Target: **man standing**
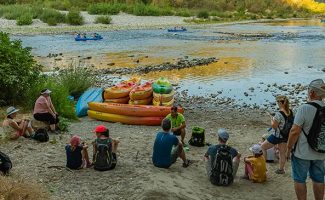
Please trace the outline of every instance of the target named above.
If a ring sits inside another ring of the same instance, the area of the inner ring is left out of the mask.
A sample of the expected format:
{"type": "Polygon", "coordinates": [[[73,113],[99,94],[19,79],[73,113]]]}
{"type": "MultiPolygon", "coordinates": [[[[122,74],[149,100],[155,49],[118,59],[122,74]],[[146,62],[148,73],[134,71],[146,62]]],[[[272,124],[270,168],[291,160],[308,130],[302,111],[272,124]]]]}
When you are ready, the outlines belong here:
{"type": "Polygon", "coordinates": [[[180,157],[183,161],[183,167],[187,167],[191,164],[190,160],[186,159],[186,157],[185,152],[184,152],[182,143],[179,142],[176,136],[172,135],[169,133],[171,129],[171,121],[168,119],[164,119],[162,122],[162,127],[163,131],[157,133],[156,138],[154,143],[152,160],[154,165],[155,166],[161,168],[169,168],[172,164],[176,162],[177,158],[180,157]]]}
{"type": "Polygon", "coordinates": [[[171,131],[172,131],[174,135],[179,136],[180,134],[181,138],[181,141],[184,146],[185,144],[184,140],[186,133],[185,129],[186,127],[185,120],[184,116],[180,113],[177,112],[177,106],[173,106],[171,109],[171,113],[166,116],[166,118],[170,120],[172,124],[172,128],[171,131]]]}
{"type": "Polygon", "coordinates": [[[324,192],[324,179],[325,171],[324,167],[325,153],[319,153],[311,148],[308,142],[307,137],[310,132],[317,110],[316,106],[325,107],[325,103],[321,101],[325,96],[325,82],[321,79],[316,79],[309,84],[308,91],[308,104],[301,105],[298,109],[294,120],[294,124],[290,132],[288,141],[287,146],[287,157],[289,157],[292,151],[291,161],[292,165],[292,176],[294,180],[295,191],[298,200],[307,200],[307,189],[306,185],[307,173],[310,177],[312,179],[314,196],[315,200],[323,200],[324,192]]]}

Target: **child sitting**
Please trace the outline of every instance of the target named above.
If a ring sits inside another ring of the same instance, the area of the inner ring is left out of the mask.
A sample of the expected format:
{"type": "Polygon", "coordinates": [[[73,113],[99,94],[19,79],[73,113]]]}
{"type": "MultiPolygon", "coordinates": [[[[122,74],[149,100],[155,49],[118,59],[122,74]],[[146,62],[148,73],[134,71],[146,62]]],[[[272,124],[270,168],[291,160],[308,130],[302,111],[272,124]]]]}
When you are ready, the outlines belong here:
{"type": "Polygon", "coordinates": [[[261,145],[257,144],[254,144],[250,149],[251,152],[252,150],[253,155],[244,158],[245,166],[245,174],[244,178],[251,180],[253,182],[259,182],[257,183],[265,182],[266,180],[266,164],[265,159],[262,152],[261,145]]]}
{"type": "Polygon", "coordinates": [[[90,163],[87,148],[88,150],[88,146],[83,143],[82,145],[81,142],[81,138],[78,136],[73,136],[70,140],[70,144],[66,145],[65,149],[66,151],[67,158],[67,162],[66,166],[71,169],[81,169],[85,167],[86,166],[87,168],[91,167],[92,164],[90,163]]]}
{"type": "MultiPolygon", "coordinates": [[[[267,163],[274,163],[275,157],[275,147],[271,147],[273,148],[268,149],[264,152],[263,153],[267,163]]],[[[262,136],[262,140],[259,144],[261,145],[270,135],[271,134],[265,134],[262,136]]]]}
{"type": "Polygon", "coordinates": [[[109,135],[109,131],[105,126],[101,125],[100,125],[96,127],[94,131],[97,137],[93,143],[93,155],[94,169],[96,170],[103,171],[115,169],[117,161],[117,157],[116,154],[119,141],[118,139],[112,139],[109,135]]]}

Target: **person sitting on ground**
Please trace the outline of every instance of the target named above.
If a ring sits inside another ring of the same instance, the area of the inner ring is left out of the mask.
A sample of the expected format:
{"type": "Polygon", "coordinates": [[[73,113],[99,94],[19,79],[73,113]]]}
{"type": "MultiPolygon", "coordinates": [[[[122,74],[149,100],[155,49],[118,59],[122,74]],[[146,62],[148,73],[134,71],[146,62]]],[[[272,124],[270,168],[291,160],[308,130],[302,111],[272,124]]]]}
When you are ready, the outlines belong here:
{"type": "MultiPolygon", "coordinates": [[[[272,147],[266,150],[265,155],[264,155],[266,159],[266,162],[269,163],[274,163],[275,159],[275,147],[276,146],[272,147]]],[[[262,141],[258,144],[262,145],[267,139],[270,135],[271,134],[264,134],[262,137],[262,141]]]]}
{"type": "Polygon", "coordinates": [[[55,131],[58,129],[58,125],[59,121],[58,114],[55,109],[52,103],[50,95],[51,91],[49,89],[45,89],[41,91],[41,94],[35,103],[33,115],[36,120],[46,122],[50,124],[50,128],[51,132],[56,133],[55,131]]]}
{"type": "Polygon", "coordinates": [[[172,124],[172,128],[171,131],[172,131],[174,135],[179,136],[180,134],[181,138],[181,141],[183,145],[183,146],[187,146],[184,141],[186,133],[186,126],[185,119],[183,115],[176,110],[178,110],[177,106],[172,106],[171,111],[172,112],[165,117],[170,120],[172,124]]]}
{"type": "Polygon", "coordinates": [[[261,146],[264,154],[265,152],[266,154],[266,150],[271,148],[277,145],[279,150],[279,168],[274,172],[277,174],[284,174],[285,172],[285,168],[284,170],[286,159],[286,146],[290,129],[291,129],[293,123],[293,119],[294,119],[292,110],[288,107],[290,106],[288,98],[285,96],[277,96],[276,99],[277,103],[279,107],[279,111],[276,112],[274,116],[270,115],[271,119],[271,126],[273,130],[271,135],[263,143],[261,146]]]}
{"type": "Polygon", "coordinates": [[[89,168],[92,165],[90,161],[89,162],[88,150],[88,146],[84,144],[86,143],[81,143],[81,139],[80,137],[75,135],[70,140],[70,144],[66,145],[65,150],[66,150],[67,162],[66,166],[71,169],[81,169],[85,167],[89,168]]]}
{"type": "Polygon", "coordinates": [[[7,107],[6,114],[7,114],[6,118],[3,122],[3,129],[6,137],[10,139],[17,139],[22,136],[29,138],[34,134],[34,130],[32,129],[30,120],[25,119],[16,121],[15,119],[19,110],[14,107],[9,107],[8,109],[7,107]]]}
{"type": "Polygon", "coordinates": [[[115,168],[117,163],[117,155],[116,155],[119,142],[119,138],[114,139],[110,137],[109,132],[109,131],[104,125],[100,125],[96,127],[94,131],[97,137],[93,143],[93,159],[94,169],[97,170],[102,171],[111,170],[115,168]],[[109,157],[106,156],[109,155],[109,157]]]}
{"type": "Polygon", "coordinates": [[[162,126],[163,131],[161,131],[157,133],[153,148],[153,152],[152,161],[154,165],[155,166],[161,168],[168,168],[173,164],[175,163],[178,157],[180,157],[183,161],[183,166],[184,168],[188,167],[191,163],[191,161],[187,159],[185,153],[183,149],[183,145],[179,141],[175,135],[170,134],[171,126],[171,120],[167,118],[165,118],[162,122],[161,126],[162,126]]]}
{"type": "Polygon", "coordinates": [[[12,167],[12,163],[9,157],[10,156],[8,156],[2,152],[0,150],[0,173],[1,171],[3,175],[8,175],[10,170],[12,167]]]}
{"type": "Polygon", "coordinates": [[[207,151],[204,156],[205,157],[207,174],[211,182],[216,185],[228,185],[232,183],[236,175],[239,166],[241,154],[235,149],[227,145],[227,142],[229,138],[229,134],[226,130],[221,128],[217,131],[218,142],[220,142],[216,145],[210,145],[207,151]],[[221,162],[226,162],[231,168],[226,167],[222,169],[221,162]],[[225,154],[227,156],[221,156],[225,154]]]}
{"type": "Polygon", "coordinates": [[[245,166],[245,173],[244,178],[247,179],[251,180],[252,182],[261,183],[266,181],[266,163],[265,158],[264,158],[262,149],[260,144],[254,144],[250,149],[250,150],[253,154],[254,155],[250,156],[244,158],[245,166]]]}

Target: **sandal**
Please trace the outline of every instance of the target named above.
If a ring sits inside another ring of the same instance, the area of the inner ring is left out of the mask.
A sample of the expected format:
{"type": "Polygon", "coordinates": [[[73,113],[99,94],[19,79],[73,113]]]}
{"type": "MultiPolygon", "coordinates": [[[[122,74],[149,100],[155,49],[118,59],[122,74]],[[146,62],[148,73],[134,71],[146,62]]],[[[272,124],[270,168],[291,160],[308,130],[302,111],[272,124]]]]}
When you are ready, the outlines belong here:
{"type": "Polygon", "coordinates": [[[192,161],[187,159],[186,162],[183,163],[183,167],[186,168],[191,164],[192,164],[192,161]]]}
{"type": "Polygon", "coordinates": [[[278,169],[274,172],[277,174],[285,174],[285,171],[280,169],[278,169]]]}

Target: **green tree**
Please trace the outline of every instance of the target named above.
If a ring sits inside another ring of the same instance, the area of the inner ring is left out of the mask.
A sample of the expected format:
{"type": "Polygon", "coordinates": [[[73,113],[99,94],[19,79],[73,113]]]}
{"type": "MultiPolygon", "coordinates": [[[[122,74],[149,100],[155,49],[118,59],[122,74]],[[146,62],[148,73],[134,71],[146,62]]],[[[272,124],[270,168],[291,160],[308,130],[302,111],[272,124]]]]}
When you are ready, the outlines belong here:
{"type": "Polygon", "coordinates": [[[1,90],[0,95],[0,101],[4,104],[8,104],[24,102],[24,98],[26,98],[26,92],[37,80],[41,71],[41,66],[36,63],[31,54],[31,49],[22,47],[22,44],[20,40],[10,40],[9,35],[3,32],[0,32],[0,86],[1,90]]]}

